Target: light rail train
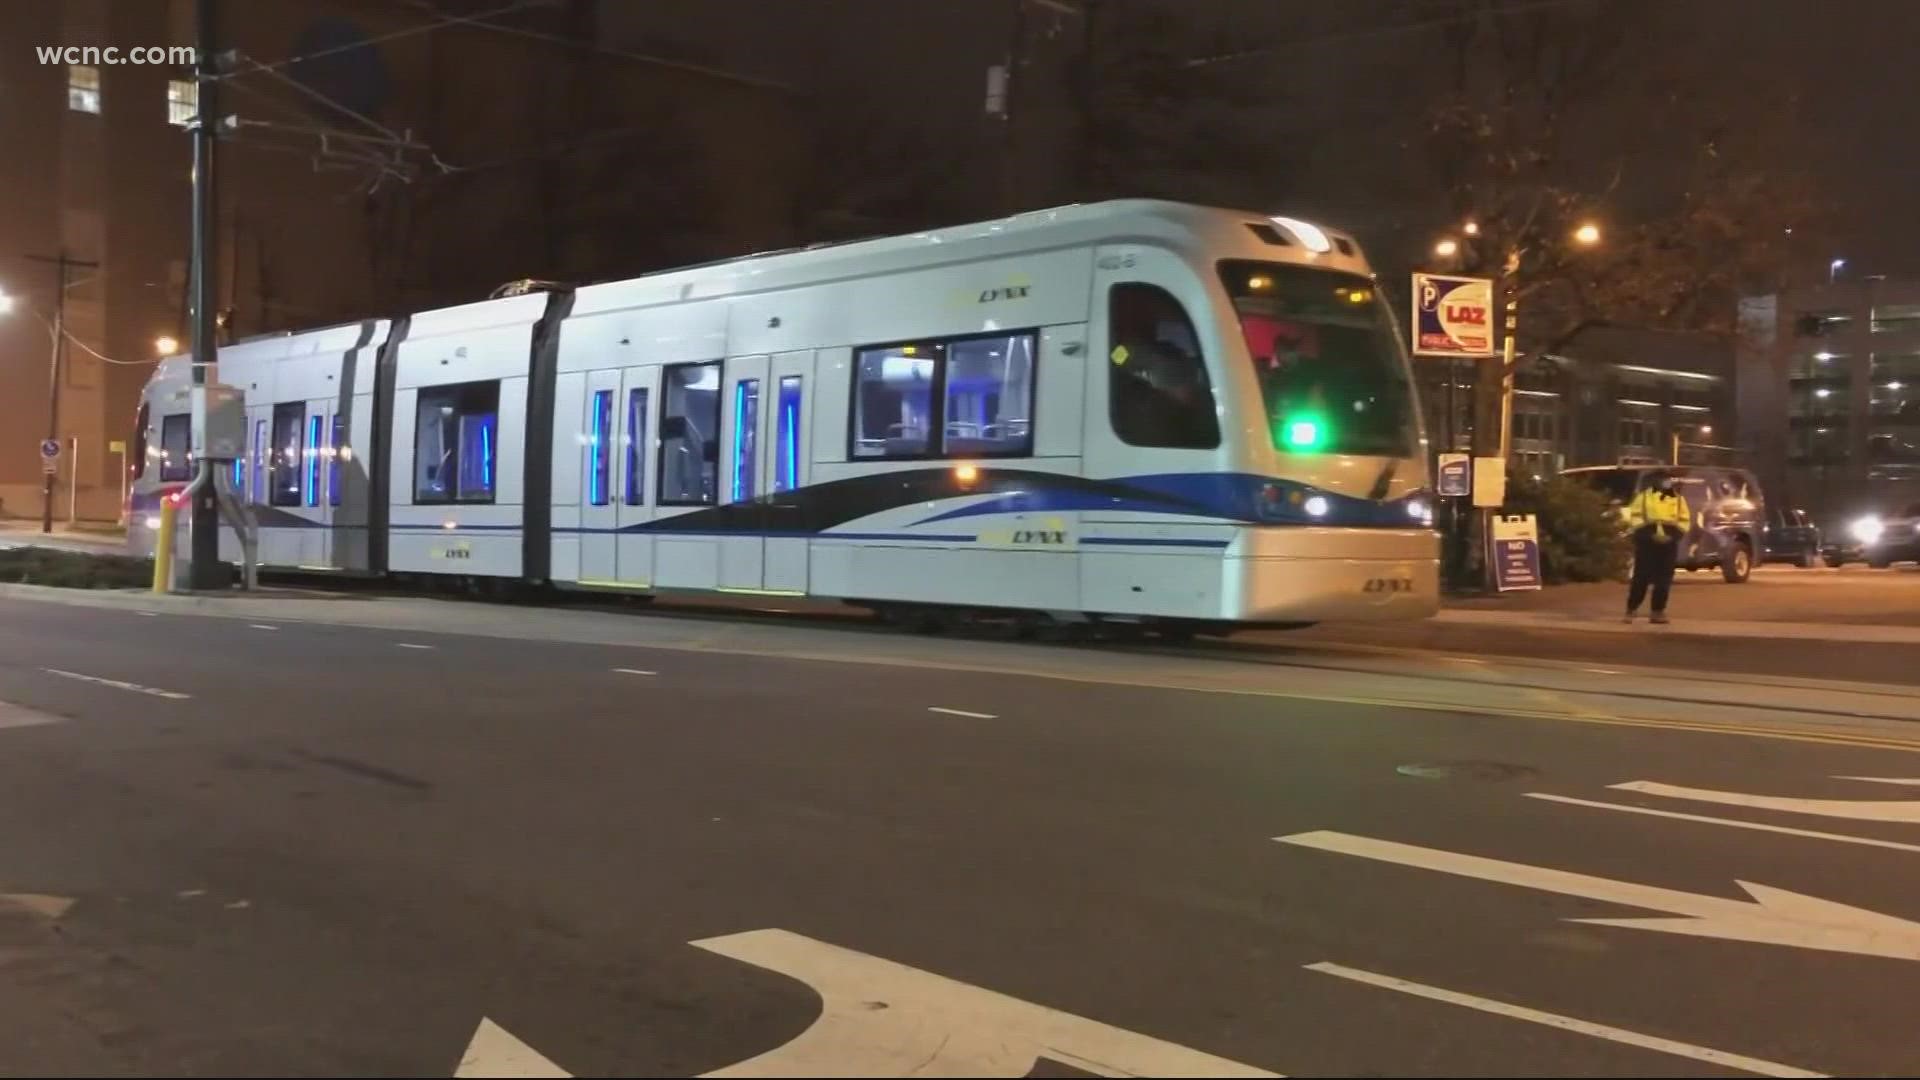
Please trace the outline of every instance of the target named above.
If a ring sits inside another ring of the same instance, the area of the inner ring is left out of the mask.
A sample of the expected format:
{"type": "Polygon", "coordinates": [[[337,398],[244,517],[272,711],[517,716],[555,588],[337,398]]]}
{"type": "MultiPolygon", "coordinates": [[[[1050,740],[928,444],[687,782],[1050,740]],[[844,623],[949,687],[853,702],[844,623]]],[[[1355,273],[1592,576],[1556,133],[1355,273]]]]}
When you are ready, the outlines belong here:
{"type": "MultiPolygon", "coordinates": [[[[1291,218],[1130,199],[1054,209],[910,235],[775,253],[570,289],[556,286],[440,310],[247,340],[219,349],[217,379],[246,393],[248,449],[225,479],[257,515],[262,568],[646,593],[689,591],[835,598],[917,618],[960,613],[1148,624],[1176,634],[1248,625],[1421,618],[1436,611],[1438,592],[1426,449],[1405,347],[1353,239],[1291,218]]],[[[164,359],[144,393],[134,434],[130,545],[151,553],[159,500],[191,479],[186,357],[164,359]]],[[[239,560],[238,539],[223,529],[222,557],[239,560]]]]}

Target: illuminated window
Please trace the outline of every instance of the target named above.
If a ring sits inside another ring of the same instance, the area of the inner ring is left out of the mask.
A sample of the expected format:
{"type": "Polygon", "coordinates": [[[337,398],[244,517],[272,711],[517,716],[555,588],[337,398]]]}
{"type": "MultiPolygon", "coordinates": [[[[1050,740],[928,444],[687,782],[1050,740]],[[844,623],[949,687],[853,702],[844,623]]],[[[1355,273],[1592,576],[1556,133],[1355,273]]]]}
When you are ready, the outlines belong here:
{"type": "Polygon", "coordinates": [[[344,415],[336,414],[332,419],[330,438],[328,446],[328,482],[329,506],[341,506],[343,500],[344,474],[343,461],[348,452],[346,444],[347,438],[347,421],[344,415]]]}
{"type": "Polygon", "coordinates": [[[645,448],[647,433],[649,393],[647,389],[630,389],[628,402],[626,467],[624,502],[630,506],[643,505],[645,490],[645,448]]]}
{"type": "Polygon", "coordinates": [[[656,496],[658,505],[710,505],[717,502],[718,484],[719,429],[721,416],[720,367],[719,362],[666,366],[662,376],[663,403],[659,453],[659,478],[656,496]]]}
{"type": "Polygon", "coordinates": [[[752,500],[757,492],[757,462],[758,454],[757,433],[759,410],[759,379],[744,379],[735,386],[733,445],[733,468],[730,491],[730,501],[739,502],[752,500]]]}
{"type": "Polygon", "coordinates": [[[800,467],[800,439],[802,392],[802,376],[788,375],[779,378],[776,429],[776,458],[772,489],[775,493],[793,490],[799,487],[800,467]]]}
{"type": "Polygon", "coordinates": [[[101,112],[101,90],[99,68],[90,65],[70,64],[68,68],[68,100],[70,110],[96,114],[101,112]]]}
{"type": "Polygon", "coordinates": [[[589,505],[598,506],[610,505],[611,497],[612,442],[611,437],[613,390],[600,390],[593,393],[589,413],[589,431],[586,449],[588,465],[587,476],[589,505]]]}
{"type": "Polygon", "coordinates": [[[305,403],[295,402],[275,405],[272,418],[272,431],[269,502],[273,506],[299,506],[302,487],[300,465],[304,458],[303,427],[305,403]]]}
{"type": "Polygon", "coordinates": [[[853,391],[854,420],[850,456],[857,459],[896,458],[1025,456],[1032,453],[1031,410],[1038,334],[1028,331],[857,349],[853,391]]]}
{"type": "Polygon", "coordinates": [[[304,479],[303,485],[305,506],[310,507],[320,506],[320,460],[323,452],[322,443],[322,417],[317,414],[309,418],[306,442],[303,455],[304,479]]]}
{"type": "Polygon", "coordinates": [[[167,115],[169,124],[185,127],[195,120],[198,110],[197,84],[191,80],[169,80],[167,96],[167,115]]]}
{"type": "Polygon", "coordinates": [[[424,389],[419,392],[415,436],[415,503],[491,503],[495,499],[499,388],[498,380],[424,389]]]}
{"type": "Polygon", "coordinates": [[[182,482],[192,478],[190,446],[191,417],[185,413],[163,417],[161,429],[161,452],[160,479],[163,483],[182,482]]]}

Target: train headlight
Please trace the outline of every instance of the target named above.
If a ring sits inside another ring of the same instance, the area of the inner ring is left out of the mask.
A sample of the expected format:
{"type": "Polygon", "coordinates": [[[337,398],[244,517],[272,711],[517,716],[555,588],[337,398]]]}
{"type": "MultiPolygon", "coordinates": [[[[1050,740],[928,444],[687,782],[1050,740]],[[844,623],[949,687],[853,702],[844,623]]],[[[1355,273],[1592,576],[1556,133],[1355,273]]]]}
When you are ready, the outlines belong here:
{"type": "Polygon", "coordinates": [[[1851,533],[1856,540],[1864,544],[1872,544],[1879,540],[1884,531],[1884,524],[1879,517],[1871,515],[1853,521],[1849,527],[1851,533]]]}
{"type": "Polygon", "coordinates": [[[1422,524],[1431,525],[1433,521],[1433,509],[1430,503],[1423,499],[1415,499],[1407,502],[1407,509],[1410,517],[1422,524]]]}
{"type": "Polygon", "coordinates": [[[1329,511],[1331,505],[1324,496],[1314,495],[1307,498],[1302,505],[1305,512],[1310,516],[1316,518],[1324,517],[1329,511]]]}

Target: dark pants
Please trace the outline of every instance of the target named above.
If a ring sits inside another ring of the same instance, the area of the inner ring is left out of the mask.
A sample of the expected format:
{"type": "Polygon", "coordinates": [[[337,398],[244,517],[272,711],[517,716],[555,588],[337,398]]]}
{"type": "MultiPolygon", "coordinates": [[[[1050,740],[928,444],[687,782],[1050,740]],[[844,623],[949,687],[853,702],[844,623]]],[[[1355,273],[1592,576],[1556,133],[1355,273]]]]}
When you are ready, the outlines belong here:
{"type": "Polygon", "coordinates": [[[1663,538],[1654,529],[1646,528],[1634,532],[1634,564],[1627,606],[1628,613],[1637,611],[1649,588],[1652,590],[1652,613],[1662,613],[1666,609],[1670,588],[1674,579],[1678,540],[1671,538],[1663,538]]]}

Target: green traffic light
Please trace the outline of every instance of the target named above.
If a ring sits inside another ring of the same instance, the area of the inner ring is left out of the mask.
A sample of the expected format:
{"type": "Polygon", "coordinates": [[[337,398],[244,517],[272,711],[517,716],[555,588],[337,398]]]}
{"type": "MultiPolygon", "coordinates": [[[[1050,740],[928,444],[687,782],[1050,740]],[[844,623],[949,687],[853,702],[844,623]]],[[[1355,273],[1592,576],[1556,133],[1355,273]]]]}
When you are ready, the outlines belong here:
{"type": "Polygon", "coordinates": [[[1317,416],[1306,415],[1298,415],[1286,419],[1282,429],[1282,439],[1287,449],[1291,450],[1306,451],[1317,450],[1325,444],[1327,435],[1324,425],[1317,416]]]}

